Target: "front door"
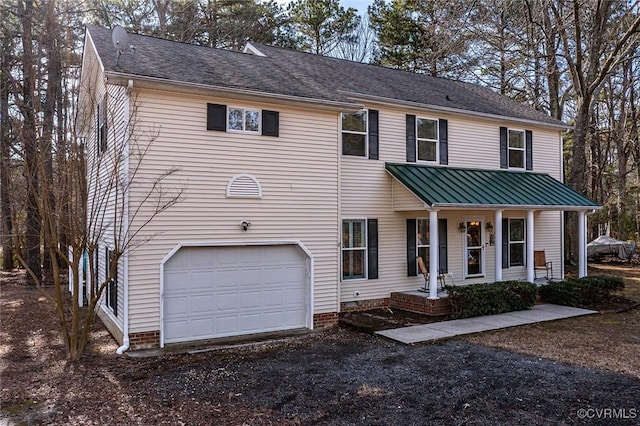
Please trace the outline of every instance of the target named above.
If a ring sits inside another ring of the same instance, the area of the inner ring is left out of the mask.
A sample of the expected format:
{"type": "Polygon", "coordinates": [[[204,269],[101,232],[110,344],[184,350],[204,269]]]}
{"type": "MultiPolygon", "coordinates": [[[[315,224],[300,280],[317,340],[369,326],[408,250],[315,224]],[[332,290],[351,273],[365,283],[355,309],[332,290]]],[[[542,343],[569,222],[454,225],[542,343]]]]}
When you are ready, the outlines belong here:
{"type": "Polygon", "coordinates": [[[474,220],[466,220],[465,253],[465,277],[479,277],[484,276],[484,253],[483,228],[483,220],[472,219],[474,220]]]}

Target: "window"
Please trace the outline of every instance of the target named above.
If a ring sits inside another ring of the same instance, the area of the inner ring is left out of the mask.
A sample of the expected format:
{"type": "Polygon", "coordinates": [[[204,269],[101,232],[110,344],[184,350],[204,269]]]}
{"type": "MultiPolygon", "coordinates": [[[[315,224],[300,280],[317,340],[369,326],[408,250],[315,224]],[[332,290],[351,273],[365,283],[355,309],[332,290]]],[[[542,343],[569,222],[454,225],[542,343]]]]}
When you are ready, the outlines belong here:
{"type": "Polygon", "coordinates": [[[508,162],[509,168],[525,168],[525,132],[520,130],[516,130],[508,129],[508,162]]]}
{"type": "Polygon", "coordinates": [[[508,250],[509,256],[509,266],[525,266],[525,221],[523,218],[517,219],[511,219],[507,220],[509,224],[508,229],[509,246],[508,250]]]}
{"type": "Polygon", "coordinates": [[[96,138],[98,147],[97,152],[101,154],[106,151],[107,147],[107,114],[106,95],[98,102],[97,115],[97,131],[96,138]]]}
{"type": "Polygon", "coordinates": [[[439,143],[438,132],[438,119],[416,118],[417,156],[418,161],[438,162],[438,147],[439,143]]]}
{"type": "Polygon", "coordinates": [[[260,110],[255,110],[233,107],[229,107],[227,117],[227,130],[232,131],[255,133],[260,133],[260,110]]]}
{"type": "Polygon", "coordinates": [[[429,219],[417,219],[416,222],[417,229],[416,244],[416,250],[417,256],[422,258],[428,270],[429,267],[429,237],[429,219]]]}
{"type": "Polygon", "coordinates": [[[368,125],[367,120],[368,114],[366,110],[362,110],[354,113],[342,113],[341,116],[342,142],[342,155],[360,156],[367,157],[367,141],[368,125]]]}
{"type": "Polygon", "coordinates": [[[350,219],[342,221],[342,279],[345,280],[366,278],[366,256],[367,252],[366,229],[366,219],[350,219]]]}

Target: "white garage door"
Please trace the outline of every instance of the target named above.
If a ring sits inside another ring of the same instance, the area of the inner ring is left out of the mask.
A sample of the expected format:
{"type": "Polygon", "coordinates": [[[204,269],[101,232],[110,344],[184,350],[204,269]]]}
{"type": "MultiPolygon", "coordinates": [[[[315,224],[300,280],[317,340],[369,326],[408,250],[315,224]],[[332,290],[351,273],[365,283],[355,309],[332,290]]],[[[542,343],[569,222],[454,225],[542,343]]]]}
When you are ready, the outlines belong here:
{"type": "Polygon", "coordinates": [[[163,343],[172,343],[267,332],[306,327],[309,315],[310,285],[307,270],[308,256],[297,245],[182,247],[164,265],[163,318],[163,343]]]}

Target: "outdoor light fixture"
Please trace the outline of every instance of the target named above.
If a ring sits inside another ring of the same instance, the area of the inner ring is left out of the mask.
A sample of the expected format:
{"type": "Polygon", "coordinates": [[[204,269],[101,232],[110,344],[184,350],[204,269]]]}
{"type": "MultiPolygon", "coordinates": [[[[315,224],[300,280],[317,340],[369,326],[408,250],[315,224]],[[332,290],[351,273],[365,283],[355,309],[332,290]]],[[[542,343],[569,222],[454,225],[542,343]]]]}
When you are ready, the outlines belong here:
{"type": "Polygon", "coordinates": [[[486,228],[489,233],[492,233],[494,229],[494,228],[493,224],[489,221],[488,223],[487,221],[486,228]]]}
{"type": "Polygon", "coordinates": [[[458,229],[461,233],[466,232],[466,226],[464,222],[459,222],[458,227],[458,229]]]}
{"type": "Polygon", "coordinates": [[[249,222],[245,220],[241,222],[241,227],[243,231],[247,231],[250,226],[251,228],[251,222],[249,222]]]}

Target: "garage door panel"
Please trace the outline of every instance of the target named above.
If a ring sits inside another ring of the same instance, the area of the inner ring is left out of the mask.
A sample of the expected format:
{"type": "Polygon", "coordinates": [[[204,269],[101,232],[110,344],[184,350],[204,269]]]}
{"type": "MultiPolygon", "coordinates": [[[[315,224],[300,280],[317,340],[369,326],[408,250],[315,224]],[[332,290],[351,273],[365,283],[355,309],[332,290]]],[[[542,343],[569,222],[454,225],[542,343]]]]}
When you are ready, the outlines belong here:
{"type": "MultiPolygon", "coordinates": [[[[204,271],[194,271],[190,273],[191,287],[192,291],[200,291],[205,290],[210,291],[212,287],[211,283],[215,281],[216,277],[215,278],[216,273],[211,270],[206,270],[204,271]]],[[[211,266],[208,267],[211,268],[211,266]]]]}
{"type": "Polygon", "coordinates": [[[177,297],[165,298],[165,316],[174,317],[181,315],[186,315],[189,311],[189,305],[190,299],[185,296],[183,297],[177,297]]]}
{"type": "Polygon", "coordinates": [[[214,321],[208,317],[203,319],[195,319],[191,321],[190,326],[192,333],[192,337],[199,338],[205,338],[210,335],[214,332],[214,321]]]}
{"type": "Polygon", "coordinates": [[[293,245],[277,245],[273,246],[206,247],[181,248],[165,265],[164,280],[163,341],[169,343],[306,327],[309,310],[310,288],[306,265],[308,258],[304,252],[293,245]]]}
{"type": "Polygon", "coordinates": [[[208,316],[211,311],[212,306],[214,303],[214,299],[213,295],[209,295],[205,296],[201,296],[192,298],[192,313],[195,315],[206,315],[208,316]]]}
{"type": "Polygon", "coordinates": [[[250,292],[245,291],[240,294],[240,308],[247,309],[255,308],[259,308],[262,304],[262,299],[260,291],[256,291],[250,292]]]}
{"type": "Polygon", "coordinates": [[[232,333],[235,333],[238,328],[238,315],[235,314],[230,316],[218,316],[216,322],[217,326],[216,335],[223,337],[225,336],[232,335],[232,333]]]}
{"type": "Polygon", "coordinates": [[[229,311],[236,311],[239,307],[239,298],[237,292],[231,293],[216,293],[216,299],[215,303],[218,311],[222,312],[229,311]]]}
{"type": "Polygon", "coordinates": [[[275,289],[273,290],[265,290],[263,293],[263,304],[266,308],[277,307],[282,305],[285,292],[283,289],[275,289]]]}

